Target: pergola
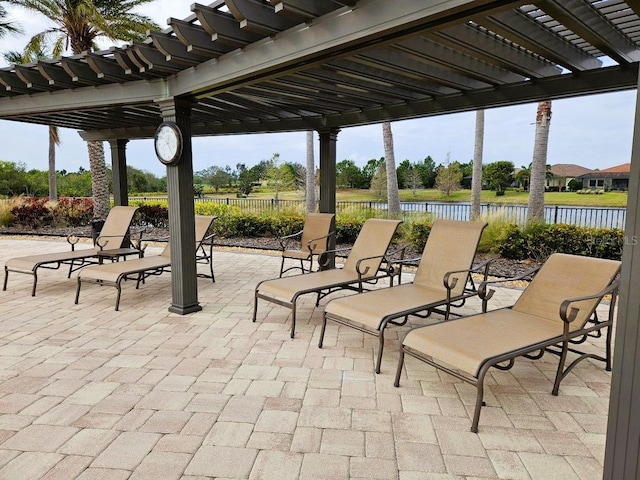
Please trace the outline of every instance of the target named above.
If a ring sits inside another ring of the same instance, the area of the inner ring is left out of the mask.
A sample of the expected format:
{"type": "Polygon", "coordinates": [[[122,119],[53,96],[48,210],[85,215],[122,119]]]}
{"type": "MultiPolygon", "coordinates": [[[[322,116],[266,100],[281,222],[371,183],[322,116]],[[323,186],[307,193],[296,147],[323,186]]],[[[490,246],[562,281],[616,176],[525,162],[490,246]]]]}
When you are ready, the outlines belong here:
{"type": "MultiPolygon", "coordinates": [[[[335,212],[336,141],[341,128],[367,124],[637,88],[640,59],[640,1],[634,0],[540,0],[533,4],[510,0],[219,0],[207,6],[192,4],[192,14],[182,20],[169,18],[167,31],[150,33],[146,42],[0,70],[0,118],[79,130],[84,140],[106,140],[111,144],[115,203],[127,204],[125,144],[131,139],[150,138],[163,120],[176,121],[184,137],[184,147],[178,163],[167,167],[172,258],[172,311],[183,314],[199,310],[195,265],[191,136],[316,130],[320,139],[321,212],[335,212]]],[[[640,351],[640,295],[633,294],[633,285],[640,285],[640,251],[636,245],[640,230],[640,105],[636,114],[621,291],[605,465],[606,479],[637,479],[640,475],[640,416],[634,416],[634,407],[640,405],[640,371],[634,368],[640,351]]]]}

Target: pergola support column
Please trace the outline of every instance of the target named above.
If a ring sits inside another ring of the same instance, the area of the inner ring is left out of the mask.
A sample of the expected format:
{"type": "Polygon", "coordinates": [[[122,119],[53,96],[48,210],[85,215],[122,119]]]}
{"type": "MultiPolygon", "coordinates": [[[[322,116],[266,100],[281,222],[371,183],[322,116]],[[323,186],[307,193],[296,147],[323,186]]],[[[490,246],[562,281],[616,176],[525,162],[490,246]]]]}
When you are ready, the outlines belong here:
{"type": "Polygon", "coordinates": [[[614,351],[615,356],[613,364],[603,480],[637,480],[640,476],[640,416],[638,412],[640,400],[640,296],[637,289],[640,284],[640,249],[638,245],[640,238],[640,96],[636,100],[636,107],[625,231],[625,239],[622,260],[621,283],[614,351]]]}
{"type": "Polygon", "coordinates": [[[320,186],[319,213],[336,213],[336,146],[339,129],[327,129],[319,131],[319,152],[320,186]]]}
{"type": "MultiPolygon", "coordinates": [[[[339,129],[331,128],[332,129],[319,130],[319,174],[320,178],[319,193],[319,213],[336,213],[336,146],[339,129]]],[[[325,268],[331,268],[335,267],[335,255],[331,255],[325,268]]],[[[335,249],[335,235],[329,239],[328,249],[335,249]]]]}
{"type": "Polygon", "coordinates": [[[114,139],[109,141],[111,152],[112,174],[113,192],[114,202],[116,206],[128,206],[128,184],[126,164],[126,145],[129,141],[126,139],[114,139]]]}
{"type": "Polygon", "coordinates": [[[174,165],[167,165],[167,181],[169,212],[170,247],[171,257],[172,301],[169,311],[180,314],[186,314],[202,310],[198,301],[197,282],[197,274],[195,258],[195,229],[192,150],[191,135],[191,113],[192,103],[187,100],[174,98],[157,102],[161,109],[163,121],[174,121],[181,130],[183,141],[182,153],[178,162],[174,165]]]}

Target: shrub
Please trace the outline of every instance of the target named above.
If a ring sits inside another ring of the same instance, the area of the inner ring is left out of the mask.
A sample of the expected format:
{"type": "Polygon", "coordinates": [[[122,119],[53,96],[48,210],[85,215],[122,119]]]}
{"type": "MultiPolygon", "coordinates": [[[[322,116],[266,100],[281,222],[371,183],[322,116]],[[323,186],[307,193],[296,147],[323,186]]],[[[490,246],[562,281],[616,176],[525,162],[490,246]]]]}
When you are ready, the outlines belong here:
{"type": "Polygon", "coordinates": [[[135,223],[139,225],[150,226],[157,228],[167,228],[169,223],[168,215],[168,209],[166,206],[159,204],[144,204],[139,206],[136,215],[135,223]]]}
{"type": "Polygon", "coordinates": [[[569,181],[567,185],[568,189],[572,192],[576,192],[582,189],[584,184],[580,181],[575,179],[573,179],[569,181]]]}
{"type": "Polygon", "coordinates": [[[269,229],[272,234],[277,237],[280,237],[288,235],[301,231],[304,226],[305,220],[305,216],[294,211],[284,211],[265,216],[265,220],[269,225],[269,229]]]}
{"type": "Polygon", "coordinates": [[[478,252],[483,253],[496,253],[498,248],[505,239],[507,233],[515,223],[513,216],[507,215],[504,209],[499,209],[498,211],[481,215],[480,220],[487,223],[479,242],[478,248],[478,252]]]}
{"type": "Polygon", "coordinates": [[[366,219],[361,216],[346,215],[336,217],[336,244],[349,243],[353,243],[357,237],[366,219]]]}
{"type": "Polygon", "coordinates": [[[531,259],[541,262],[553,253],[563,253],[581,255],[620,260],[624,238],[623,230],[616,229],[597,229],[565,224],[540,224],[531,224],[522,228],[513,225],[508,228],[504,239],[497,248],[497,252],[503,257],[520,260],[531,259]]]}
{"type": "Polygon", "coordinates": [[[426,218],[412,221],[403,229],[409,244],[414,248],[421,253],[423,251],[433,223],[433,219],[429,217],[426,218]]]}
{"type": "Polygon", "coordinates": [[[11,214],[13,215],[15,224],[34,229],[47,225],[51,225],[53,218],[51,211],[47,206],[48,198],[32,197],[23,197],[20,202],[16,204],[11,210],[11,214]]]}
{"type": "Polygon", "coordinates": [[[12,208],[12,204],[9,202],[0,202],[0,226],[8,226],[12,224],[14,220],[13,214],[11,212],[12,208]]]}
{"type": "Polygon", "coordinates": [[[77,227],[89,225],[93,217],[93,200],[90,198],[76,198],[60,197],[57,202],[49,202],[48,207],[51,211],[54,225],[77,227]]]}

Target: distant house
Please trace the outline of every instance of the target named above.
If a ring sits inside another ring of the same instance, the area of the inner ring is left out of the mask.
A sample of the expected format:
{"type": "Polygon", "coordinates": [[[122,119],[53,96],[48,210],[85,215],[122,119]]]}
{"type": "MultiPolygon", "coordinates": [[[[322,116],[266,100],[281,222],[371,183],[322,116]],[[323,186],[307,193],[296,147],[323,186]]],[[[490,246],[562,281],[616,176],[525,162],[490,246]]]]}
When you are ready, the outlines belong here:
{"type": "Polygon", "coordinates": [[[632,164],[628,163],[627,163],[601,170],[591,171],[576,178],[583,182],[583,188],[611,190],[627,191],[629,187],[630,168],[632,164]]]}
{"type": "Polygon", "coordinates": [[[546,186],[546,191],[567,191],[569,182],[583,175],[589,174],[593,170],[574,164],[557,164],[551,166],[550,173],[547,177],[546,186]]]}

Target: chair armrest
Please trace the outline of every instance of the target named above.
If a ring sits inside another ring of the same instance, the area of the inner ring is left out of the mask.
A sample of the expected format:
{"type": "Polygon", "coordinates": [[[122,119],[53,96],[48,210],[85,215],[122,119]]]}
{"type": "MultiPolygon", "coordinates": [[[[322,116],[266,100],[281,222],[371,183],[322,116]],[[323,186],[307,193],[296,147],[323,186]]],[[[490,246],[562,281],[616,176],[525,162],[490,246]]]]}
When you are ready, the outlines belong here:
{"type": "Polygon", "coordinates": [[[335,233],[334,231],[330,232],[326,235],[319,237],[311,239],[307,242],[307,245],[310,252],[312,255],[316,247],[316,243],[320,240],[331,238],[335,233]]]}
{"type": "Polygon", "coordinates": [[[143,235],[149,231],[149,227],[143,226],[138,227],[131,227],[128,234],[130,241],[134,244],[136,249],[143,251],[145,249],[142,247],[143,235]],[[138,238],[134,238],[135,235],[138,238]]]}
{"type": "Polygon", "coordinates": [[[369,272],[370,267],[366,267],[364,271],[361,271],[361,266],[362,262],[375,259],[380,258],[384,260],[386,258],[386,254],[382,254],[384,255],[380,255],[360,258],[356,263],[356,270],[360,278],[361,278],[369,272]]]}
{"type": "Polygon", "coordinates": [[[497,280],[483,281],[480,285],[478,289],[480,298],[488,300],[491,298],[495,291],[491,289],[487,290],[487,286],[491,285],[526,279],[526,278],[531,276],[535,274],[542,267],[537,267],[518,276],[501,279],[497,280]]]}
{"type": "Polygon", "coordinates": [[[450,271],[444,274],[443,281],[444,285],[447,290],[453,290],[456,286],[458,281],[458,277],[450,277],[455,274],[464,273],[468,274],[478,272],[484,269],[485,284],[488,273],[488,268],[493,259],[489,259],[472,268],[454,271],[450,271]]]}
{"type": "MultiPolygon", "coordinates": [[[[329,263],[329,256],[332,254],[337,254],[350,251],[353,247],[345,247],[343,248],[333,249],[324,251],[319,254],[318,261],[320,267],[327,267],[329,263]]],[[[347,255],[342,255],[345,256],[347,255]]]]}
{"type": "Polygon", "coordinates": [[[497,284],[526,279],[527,277],[531,277],[536,274],[541,267],[539,266],[524,273],[518,276],[508,278],[504,279],[487,281],[488,280],[483,281],[478,288],[478,295],[482,301],[482,312],[486,314],[488,302],[492,297],[496,291],[493,289],[488,289],[488,286],[497,284]]]}
{"type": "Polygon", "coordinates": [[[109,236],[105,235],[99,235],[96,240],[96,245],[101,249],[99,250],[103,250],[105,245],[107,244],[101,240],[107,240],[110,238],[120,238],[118,237],[126,238],[126,234],[125,236],[117,235],[118,236],[113,235],[109,236]]]}
{"type": "Polygon", "coordinates": [[[559,313],[562,320],[567,324],[571,323],[577,316],[580,308],[574,307],[569,308],[572,303],[601,298],[610,293],[614,294],[620,286],[620,280],[616,280],[603,290],[594,294],[580,297],[576,297],[564,300],[560,306],[559,313]]]}
{"type": "Polygon", "coordinates": [[[71,251],[75,251],[75,246],[79,241],[79,235],[75,233],[68,234],[66,239],[68,243],[69,243],[71,247],[71,251]]]}
{"type": "Polygon", "coordinates": [[[287,239],[288,240],[302,235],[303,231],[301,229],[301,231],[281,237],[278,237],[278,241],[280,244],[281,248],[283,251],[287,248],[285,244],[287,239]]]}
{"type": "Polygon", "coordinates": [[[201,242],[201,244],[203,244],[207,243],[212,239],[214,238],[216,234],[214,233],[208,234],[210,235],[205,236],[201,242]]]}

